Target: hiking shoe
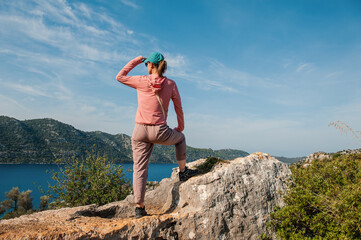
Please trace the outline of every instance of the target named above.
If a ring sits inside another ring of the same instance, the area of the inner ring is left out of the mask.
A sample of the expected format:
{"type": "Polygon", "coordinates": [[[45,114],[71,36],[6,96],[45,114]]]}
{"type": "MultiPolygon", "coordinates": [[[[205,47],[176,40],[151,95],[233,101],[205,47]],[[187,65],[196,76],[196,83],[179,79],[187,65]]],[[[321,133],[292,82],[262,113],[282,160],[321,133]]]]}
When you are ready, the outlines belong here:
{"type": "Polygon", "coordinates": [[[197,170],[193,170],[186,167],[185,166],[185,171],[183,172],[179,172],[179,180],[182,181],[186,181],[190,178],[197,175],[198,173],[198,171],[197,170]]]}
{"type": "Polygon", "coordinates": [[[147,216],[148,215],[146,211],[145,212],[145,207],[141,208],[140,207],[136,207],[135,212],[136,218],[140,218],[144,216],[147,216]]]}

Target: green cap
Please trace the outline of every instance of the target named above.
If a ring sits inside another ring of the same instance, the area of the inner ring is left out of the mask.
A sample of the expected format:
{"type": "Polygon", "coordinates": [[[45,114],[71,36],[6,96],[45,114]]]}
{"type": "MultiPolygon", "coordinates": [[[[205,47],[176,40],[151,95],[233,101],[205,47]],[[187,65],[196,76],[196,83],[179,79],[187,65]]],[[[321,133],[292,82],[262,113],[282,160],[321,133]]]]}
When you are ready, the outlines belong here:
{"type": "Polygon", "coordinates": [[[151,62],[155,64],[159,64],[163,59],[164,61],[164,57],[161,53],[157,52],[154,52],[150,54],[150,56],[143,62],[146,63],[151,62]]]}

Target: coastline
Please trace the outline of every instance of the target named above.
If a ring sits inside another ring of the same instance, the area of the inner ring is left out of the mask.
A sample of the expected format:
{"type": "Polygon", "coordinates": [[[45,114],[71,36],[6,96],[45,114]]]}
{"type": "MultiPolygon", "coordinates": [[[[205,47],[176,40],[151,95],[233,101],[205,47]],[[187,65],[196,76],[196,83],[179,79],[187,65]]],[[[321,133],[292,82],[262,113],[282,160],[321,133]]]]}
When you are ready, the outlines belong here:
{"type": "MultiPolygon", "coordinates": [[[[66,165],[66,163],[1,163],[0,161],[0,165],[66,165]]],[[[156,162],[151,162],[148,164],[158,164],[167,165],[178,164],[176,163],[172,163],[156,162]]],[[[126,164],[133,164],[133,162],[126,162],[124,163],[114,163],[117,164],[121,165],[126,164]]]]}

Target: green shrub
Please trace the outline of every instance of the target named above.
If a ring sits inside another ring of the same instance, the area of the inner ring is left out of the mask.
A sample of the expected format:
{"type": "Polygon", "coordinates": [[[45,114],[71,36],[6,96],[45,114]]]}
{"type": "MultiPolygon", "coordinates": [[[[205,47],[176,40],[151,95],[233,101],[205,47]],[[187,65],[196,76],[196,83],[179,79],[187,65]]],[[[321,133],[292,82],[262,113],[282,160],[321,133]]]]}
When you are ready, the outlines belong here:
{"type": "Polygon", "coordinates": [[[32,200],[34,199],[31,196],[32,191],[30,190],[20,192],[19,188],[17,187],[13,187],[10,191],[5,193],[6,199],[1,202],[0,203],[0,215],[4,214],[4,216],[2,216],[2,219],[8,219],[20,216],[25,214],[29,214],[34,212],[32,200]]]}
{"type": "Polygon", "coordinates": [[[331,159],[315,160],[308,167],[298,166],[296,165],[291,167],[292,173],[292,181],[290,181],[289,189],[284,198],[285,206],[275,211],[271,216],[270,226],[274,229],[279,237],[285,239],[361,239],[361,154],[344,155],[336,154],[331,159]]]}
{"type": "MultiPolygon", "coordinates": [[[[77,206],[91,204],[103,205],[110,202],[122,200],[130,193],[131,189],[130,181],[125,179],[122,166],[120,165],[116,165],[105,156],[98,156],[94,151],[84,160],[74,159],[74,161],[61,167],[59,172],[53,172],[53,178],[57,183],[54,185],[49,185],[50,196],[56,200],[51,204],[56,207],[69,206],[77,206]]],[[[59,161],[64,162],[64,160],[59,161]]]]}
{"type": "Polygon", "coordinates": [[[210,157],[206,159],[206,161],[201,164],[197,166],[196,167],[196,168],[201,174],[209,172],[213,167],[214,166],[220,163],[228,163],[228,161],[220,159],[221,158],[214,157],[210,157]]]}

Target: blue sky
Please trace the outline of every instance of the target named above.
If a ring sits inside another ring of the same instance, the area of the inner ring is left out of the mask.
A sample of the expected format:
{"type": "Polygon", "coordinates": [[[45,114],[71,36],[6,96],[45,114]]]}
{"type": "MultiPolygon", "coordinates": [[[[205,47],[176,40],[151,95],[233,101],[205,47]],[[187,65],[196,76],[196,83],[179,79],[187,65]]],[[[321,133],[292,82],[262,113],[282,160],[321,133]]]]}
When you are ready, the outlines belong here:
{"type": "MultiPolygon", "coordinates": [[[[332,121],[344,121],[357,132],[361,130],[361,4],[359,0],[331,1],[216,1],[210,0],[188,1],[149,1],[145,0],[93,1],[36,0],[22,1],[1,1],[0,6],[0,114],[20,119],[53,118],[85,131],[99,130],[114,134],[121,133],[132,134],[137,103],[136,91],[120,84],[115,80],[115,76],[128,61],[140,55],[145,57],[154,51],[163,52],[169,65],[166,75],[177,82],[182,98],[185,115],[187,144],[196,147],[219,149],[226,148],[240,149],[251,153],[258,151],[291,157],[302,156],[318,151],[333,152],[350,148],[359,148],[361,144],[350,134],[346,135],[327,125],[332,121]]],[[[134,75],[146,74],[145,66],[140,65],[130,73],[134,75]]],[[[168,123],[171,127],[176,125],[176,115],[171,110],[168,123]]]]}

